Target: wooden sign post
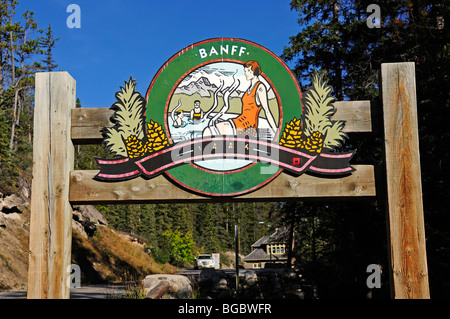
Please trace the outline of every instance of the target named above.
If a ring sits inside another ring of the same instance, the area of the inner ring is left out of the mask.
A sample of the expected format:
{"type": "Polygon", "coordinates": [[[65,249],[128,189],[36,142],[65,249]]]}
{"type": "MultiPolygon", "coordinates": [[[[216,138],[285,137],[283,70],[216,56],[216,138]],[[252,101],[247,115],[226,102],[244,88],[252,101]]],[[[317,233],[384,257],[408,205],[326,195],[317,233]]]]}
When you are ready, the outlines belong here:
{"type": "MultiPolygon", "coordinates": [[[[332,198],[336,199],[363,198],[376,196],[374,165],[354,165],[355,171],[348,175],[327,179],[305,174],[294,176],[282,173],[276,176],[265,186],[242,195],[230,197],[213,197],[191,192],[176,186],[162,175],[148,180],[140,178],[112,183],[107,183],[94,179],[99,171],[74,171],[73,144],[99,144],[102,140],[101,129],[112,125],[110,119],[113,112],[105,108],[75,109],[75,82],[66,72],[56,73],[39,73],[36,77],[36,93],[34,128],[34,156],[31,215],[28,298],[70,298],[70,291],[68,283],[71,248],[71,204],[191,202],[248,201],[268,200],[272,201],[303,200],[314,198],[332,198]]],[[[424,232],[423,210],[421,195],[420,170],[417,131],[417,110],[415,94],[414,65],[410,63],[382,64],[383,92],[383,105],[385,128],[386,160],[389,226],[392,298],[429,298],[424,232]]],[[[336,112],[332,118],[346,120],[345,132],[372,132],[371,101],[334,102],[336,112]]],[[[376,183],[387,183],[383,180],[376,183]]]]}
{"type": "Polygon", "coordinates": [[[74,79],[66,72],[56,72],[52,73],[36,73],[34,128],[33,155],[33,173],[31,207],[30,242],[28,281],[28,298],[51,299],[70,297],[70,290],[67,281],[69,274],[67,270],[71,263],[72,210],[69,200],[69,181],[70,173],[74,167],[74,148],[71,139],[71,111],[75,106],[75,97],[76,85],[74,79]]]}
{"type": "Polygon", "coordinates": [[[417,111],[415,76],[415,70],[414,63],[391,63],[382,65],[382,86],[386,163],[388,205],[389,213],[388,218],[389,226],[391,263],[390,267],[392,296],[403,299],[430,298],[429,289],[423,211],[420,162],[417,111]]]}

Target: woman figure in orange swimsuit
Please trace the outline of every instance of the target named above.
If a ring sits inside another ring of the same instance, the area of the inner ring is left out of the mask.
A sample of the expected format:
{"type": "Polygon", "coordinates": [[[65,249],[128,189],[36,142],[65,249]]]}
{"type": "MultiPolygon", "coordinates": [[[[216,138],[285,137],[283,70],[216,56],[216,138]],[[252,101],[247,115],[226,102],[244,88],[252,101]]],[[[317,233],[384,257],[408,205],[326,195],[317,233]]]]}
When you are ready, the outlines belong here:
{"type": "Polygon", "coordinates": [[[268,105],[267,89],[264,84],[260,81],[258,77],[261,73],[261,68],[258,62],[254,61],[249,61],[243,65],[246,79],[250,81],[250,85],[242,98],[242,113],[237,117],[227,121],[217,123],[215,126],[211,126],[205,129],[204,136],[217,135],[242,135],[255,136],[258,128],[258,119],[261,109],[264,109],[268,122],[273,132],[276,132],[277,126],[268,105]]]}

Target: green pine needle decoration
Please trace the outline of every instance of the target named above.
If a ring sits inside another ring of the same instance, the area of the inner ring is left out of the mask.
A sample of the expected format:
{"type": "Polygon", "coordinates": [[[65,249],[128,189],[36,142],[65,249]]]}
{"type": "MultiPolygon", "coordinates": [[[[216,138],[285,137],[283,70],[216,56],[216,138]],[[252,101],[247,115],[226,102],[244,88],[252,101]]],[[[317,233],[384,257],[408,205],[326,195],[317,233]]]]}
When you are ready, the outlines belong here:
{"type": "Polygon", "coordinates": [[[117,156],[127,157],[128,156],[124,140],[133,135],[142,140],[144,136],[144,130],[145,120],[144,116],[145,100],[139,92],[136,92],[136,81],[130,77],[129,81],[125,83],[125,87],[121,87],[120,91],[115,94],[117,102],[110,108],[116,111],[112,120],[116,125],[110,128],[105,128],[103,132],[104,138],[104,145],[110,152],[117,156]]]}
{"type": "Polygon", "coordinates": [[[332,89],[323,79],[323,75],[319,75],[316,71],[312,78],[312,87],[305,93],[305,111],[304,120],[305,128],[304,133],[306,137],[310,136],[315,132],[320,132],[325,136],[323,148],[330,150],[341,146],[344,141],[347,137],[346,133],[342,131],[345,125],[345,121],[331,121],[331,117],[335,114],[335,109],[332,103],[335,99],[331,94],[332,89]]]}

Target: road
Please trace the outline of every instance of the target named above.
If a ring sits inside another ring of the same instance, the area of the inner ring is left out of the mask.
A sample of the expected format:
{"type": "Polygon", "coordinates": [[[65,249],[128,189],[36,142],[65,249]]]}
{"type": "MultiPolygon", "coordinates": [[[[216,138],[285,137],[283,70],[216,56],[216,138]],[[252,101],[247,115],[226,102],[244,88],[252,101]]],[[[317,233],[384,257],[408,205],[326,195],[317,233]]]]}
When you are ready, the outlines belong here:
{"type": "MultiPolygon", "coordinates": [[[[119,284],[104,284],[94,285],[77,288],[71,288],[70,293],[70,299],[112,299],[119,298],[125,291],[126,285],[124,282],[119,284]]],[[[16,291],[14,292],[6,292],[0,293],[0,299],[26,299],[27,295],[26,291],[16,291]]]]}
{"type": "MultiPolygon", "coordinates": [[[[133,282],[129,282],[127,283],[102,284],[86,286],[78,288],[71,288],[71,292],[70,299],[113,299],[118,298],[126,292],[126,286],[136,284],[133,282]]],[[[26,291],[18,291],[16,292],[8,292],[0,293],[0,299],[26,299],[27,294],[26,291]]],[[[194,277],[198,279],[202,270],[183,269],[178,272],[182,275],[194,277]]],[[[239,269],[240,275],[244,275],[248,272],[253,272],[254,270],[239,269]]],[[[235,273],[236,269],[223,269],[221,270],[227,273],[235,273]]],[[[257,271],[268,271],[266,270],[256,270],[257,271]]]]}
{"type": "MultiPolygon", "coordinates": [[[[86,286],[78,288],[71,288],[71,292],[70,299],[112,299],[117,298],[126,291],[126,283],[119,283],[117,284],[102,284],[86,286]]],[[[12,292],[6,292],[0,293],[0,299],[27,299],[27,291],[14,291],[12,292]]],[[[179,272],[182,275],[199,276],[201,270],[192,270],[184,269],[179,272]]],[[[127,284],[133,284],[132,282],[127,284]]]]}

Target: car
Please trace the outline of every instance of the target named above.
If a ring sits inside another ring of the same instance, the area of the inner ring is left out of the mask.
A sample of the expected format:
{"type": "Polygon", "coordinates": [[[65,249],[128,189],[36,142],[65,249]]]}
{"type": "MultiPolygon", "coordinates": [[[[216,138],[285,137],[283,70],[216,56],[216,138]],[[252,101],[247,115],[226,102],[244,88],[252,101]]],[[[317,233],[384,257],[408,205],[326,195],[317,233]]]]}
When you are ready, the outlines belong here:
{"type": "Polygon", "coordinates": [[[205,254],[199,254],[195,259],[195,267],[196,269],[209,268],[215,268],[215,262],[212,256],[213,255],[205,254]]]}

